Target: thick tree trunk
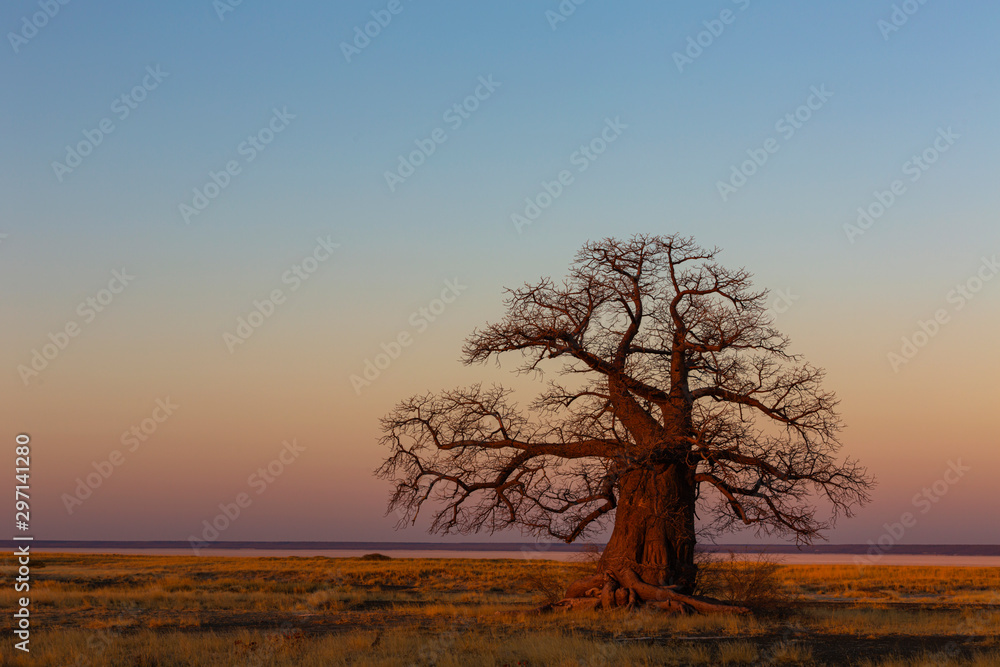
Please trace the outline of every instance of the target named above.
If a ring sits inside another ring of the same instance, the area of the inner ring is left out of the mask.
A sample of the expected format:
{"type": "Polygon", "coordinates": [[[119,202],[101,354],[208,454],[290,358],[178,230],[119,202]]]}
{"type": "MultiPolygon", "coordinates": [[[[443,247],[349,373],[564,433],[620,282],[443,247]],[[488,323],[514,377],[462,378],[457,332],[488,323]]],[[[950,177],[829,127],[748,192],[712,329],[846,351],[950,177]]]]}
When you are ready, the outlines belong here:
{"type": "Polygon", "coordinates": [[[614,528],[599,565],[600,572],[616,576],[630,569],[641,581],[656,586],[671,586],[683,594],[693,591],[697,569],[694,560],[695,537],[694,516],[695,497],[692,472],[685,466],[660,464],[626,473],[621,479],[619,498],[614,528]]]}
{"type": "Polygon", "coordinates": [[[747,609],[692,595],[697,569],[694,560],[695,541],[693,472],[682,464],[658,464],[628,472],[620,478],[619,499],[613,532],[599,562],[598,573],[573,583],[568,589],[563,600],[551,607],[567,609],[608,609],[618,607],[633,607],[641,604],[676,613],[746,613],[747,609]]]}

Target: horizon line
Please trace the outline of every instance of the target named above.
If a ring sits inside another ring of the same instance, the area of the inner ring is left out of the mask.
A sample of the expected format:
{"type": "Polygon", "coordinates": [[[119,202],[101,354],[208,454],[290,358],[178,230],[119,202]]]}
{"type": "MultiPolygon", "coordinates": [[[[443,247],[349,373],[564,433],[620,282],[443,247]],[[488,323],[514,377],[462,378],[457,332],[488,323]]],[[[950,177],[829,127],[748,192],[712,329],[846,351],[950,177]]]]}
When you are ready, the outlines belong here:
{"type": "MultiPolygon", "coordinates": [[[[274,540],[216,541],[201,549],[238,550],[379,550],[446,551],[540,551],[585,552],[590,549],[603,548],[606,543],[518,542],[433,542],[274,540]]],[[[873,549],[882,554],[891,552],[900,555],[917,555],[931,551],[939,555],[979,555],[1000,556],[1000,543],[962,544],[943,543],[882,546],[877,544],[846,543],[809,545],[732,543],[728,544],[706,543],[697,545],[697,549],[703,551],[737,550],[748,552],[855,554],[869,553],[873,549]]],[[[33,540],[32,545],[37,549],[77,548],[86,549],[114,548],[147,549],[189,549],[191,544],[185,540],[33,540]]]]}

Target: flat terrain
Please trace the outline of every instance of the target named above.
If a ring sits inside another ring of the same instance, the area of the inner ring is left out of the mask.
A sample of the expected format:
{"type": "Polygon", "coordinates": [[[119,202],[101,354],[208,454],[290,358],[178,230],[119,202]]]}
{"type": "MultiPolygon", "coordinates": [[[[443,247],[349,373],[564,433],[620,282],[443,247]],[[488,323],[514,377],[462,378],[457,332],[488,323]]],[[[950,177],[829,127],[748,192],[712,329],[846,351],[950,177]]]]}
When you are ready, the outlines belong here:
{"type": "MultiPolygon", "coordinates": [[[[996,667],[1000,662],[1000,568],[740,564],[725,561],[706,566],[706,592],[727,599],[752,597],[762,610],[751,616],[672,616],[650,611],[579,612],[536,615],[531,610],[560,594],[567,583],[593,570],[593,564],[530,560],[262,558],[208,558],[169,556],[43,554],[32,557],[31,656],[13,649],[12,614],[19,596],[9,582],[2,590],[4,640],[0,652],[3,665],[233,666],[238,665],[567,665],[856,665],[863,666],[970,665],[996,667]]],[[[9,554],[0,561],[6,582],[14,580],[14,560],[9,554]]]]}

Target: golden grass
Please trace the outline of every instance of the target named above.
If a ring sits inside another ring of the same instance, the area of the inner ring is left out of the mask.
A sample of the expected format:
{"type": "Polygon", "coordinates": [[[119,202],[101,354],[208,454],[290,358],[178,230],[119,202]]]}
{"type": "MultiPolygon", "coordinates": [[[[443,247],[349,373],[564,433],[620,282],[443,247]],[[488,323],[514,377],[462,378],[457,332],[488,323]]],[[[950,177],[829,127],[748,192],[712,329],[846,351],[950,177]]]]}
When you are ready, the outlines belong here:
{"type": "MultiPolygon", "coordinates": [[[[1000,568],[778,566],[769,585],[780,587],[786,608],[750,616],[673,616],[651,611],[536,615],[529,612],[593,567],[587,564],[528,560],[333,559],[321,558],[223,558],[48,554],[33,559],[31,656],[26,659],[13,649],[10,615],[5,615],[5,641],[0,647],[3,665],[124,665],[146,667],[177,665],[527,665],[843,665],[1000,665],[1000,568]]],[[[0,605],[13,610],[17,594],[10,586],[0,589],[0,605]]],[[[14,565],[9,555],[0,563],[9,582],[14,565]]],[[[712,567],[746,567],[723,563],[712,567]]]]}
{"type": "Polygon", "coordinates": [[[797,595],[808,597],[828,596],[869,601],[939,602],[943,600],[954,603],[961,602],[998,603],[997,594],[1000,589],[1000,568],[974,567],[914,566],[799,565],[782,566],[781,573],[786,585],[797,595]]]}

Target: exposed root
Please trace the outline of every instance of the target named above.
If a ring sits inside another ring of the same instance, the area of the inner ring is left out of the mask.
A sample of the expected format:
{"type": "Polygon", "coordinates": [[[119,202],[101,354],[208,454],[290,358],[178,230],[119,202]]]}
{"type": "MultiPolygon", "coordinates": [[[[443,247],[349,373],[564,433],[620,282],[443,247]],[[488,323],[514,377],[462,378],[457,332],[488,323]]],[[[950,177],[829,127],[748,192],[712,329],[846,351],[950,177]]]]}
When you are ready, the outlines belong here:
{"type": "Polygon", "coordinates": [[[578,598],[565,598],[557,602],[547,606],[549,611],[569,611],[582,609],[585,610],[595,610],[601,608],[601,599],[596,597],[582,597],[578,598]]]}
{"type": "Polygon", "coordinates": [[[544,606],[536,611],[542,612],[559,610],[565,611],[584,609],[590,610],[624,608],[632,609],[641,605],[667,612],[682,614],[700,613],[707,614],[747,614],[750,610],[744,607],[732,605],[706,597],[682,594],[674,587],[653,585],[642,581],[633,571],[627,569],[617,575],[599,574],[571,583],[563,600],[544,606]]]}
{"type": "Polygon", "coordinates": [[[680,601],[666,600],[664,601],[651,601],[646,603],[646,606],[652,608],[662,611],[683,615],[693,613],[693,609],[689,606],[680,601]]]}
{"type": "Polygon", "coordinates": [[[603,574],[595,574],[595,575],[578,580],[570,584],[565,594],[564,598],[590,597],[591,590],[595,589],[599,591],[603,586],[605,578],[603,574]]]}

